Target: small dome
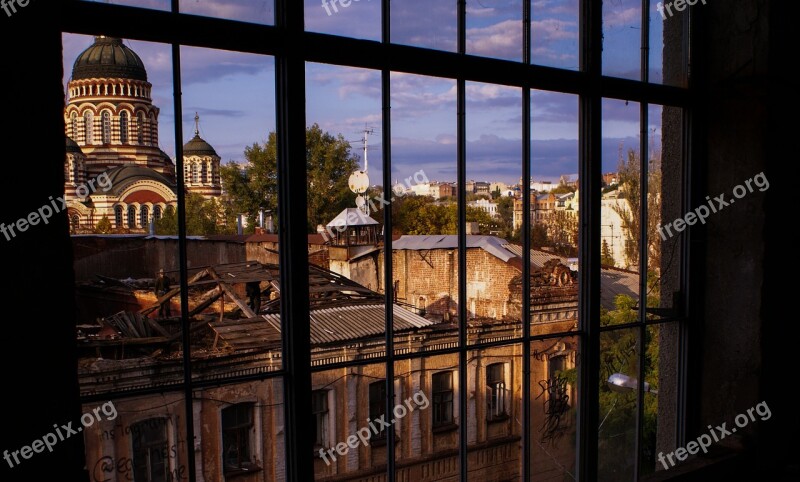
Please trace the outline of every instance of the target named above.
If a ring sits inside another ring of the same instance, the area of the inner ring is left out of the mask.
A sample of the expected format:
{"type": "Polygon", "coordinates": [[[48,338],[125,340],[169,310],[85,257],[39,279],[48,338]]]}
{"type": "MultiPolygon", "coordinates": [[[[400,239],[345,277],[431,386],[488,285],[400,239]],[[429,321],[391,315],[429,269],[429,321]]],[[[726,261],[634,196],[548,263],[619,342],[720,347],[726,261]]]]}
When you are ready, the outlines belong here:
{"type": "Polygon", "coordinates": [[[109,37],[100,36],[95,38],[94,43],[80,54],[73,65],[72,80],[96,78],[120,78],[147,81],[147,74],[141,58],[131,49],[123,44],[121,39],[109,37]]]}
{"type": "Polygon", "coordinates": [[[188,142],[184,145],[183,152],[184,156],[189,156],[193,155],[198,156],[212,156],[219,157],[214,148],[199,136],[199,134],[195,134],[195,136],[188,142]]]}
{"type": "Polygon", "coordinates": [[[68,136],[64,136],[66,137],[66,152],[69,153],[78,153],[83,154],[83,153],[79,145],[72,139],[68,136]]]}

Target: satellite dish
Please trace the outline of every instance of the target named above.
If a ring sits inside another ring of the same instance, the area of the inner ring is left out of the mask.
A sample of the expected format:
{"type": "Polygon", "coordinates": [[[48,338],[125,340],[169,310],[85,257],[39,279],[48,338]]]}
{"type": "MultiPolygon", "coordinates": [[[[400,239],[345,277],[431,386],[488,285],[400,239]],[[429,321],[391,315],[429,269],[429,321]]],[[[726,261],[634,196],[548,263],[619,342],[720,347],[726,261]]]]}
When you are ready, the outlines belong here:
{"type": "Polygon", "coordinates": [[[350,175],[348,183],[351,191],[357,194],[361,194],[366,192],[369,186],[369,177],[365,171],[356,171],[350,175]]]}

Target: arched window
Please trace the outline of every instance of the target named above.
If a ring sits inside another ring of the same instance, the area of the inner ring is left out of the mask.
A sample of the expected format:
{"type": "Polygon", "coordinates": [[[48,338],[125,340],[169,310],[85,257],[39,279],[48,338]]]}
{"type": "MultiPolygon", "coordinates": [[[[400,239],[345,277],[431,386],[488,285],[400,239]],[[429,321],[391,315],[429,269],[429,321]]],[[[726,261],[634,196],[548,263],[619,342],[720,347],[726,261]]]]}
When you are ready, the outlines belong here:
{"type": "Polygon", "coordinates": [[[93,144],[93,116],[91,112],[84,112],[84,140],[85,144],[89,145],[93,144]]]}
{"type": "Polygon", "coordinates": [[[156,222],[160,220],[162,216],[162,210],[161,206],[154,206],[153,213],[153,218],[156,222]]]}
{"type": "Polygon", "coordinates": [[[120,112],[119,121],[120,143],[124,144],[128,144],[128,125],[129,117],[127,111],[120,112]]]}
{"type": "Polygon", "coordinates": [[[72,214],[70,217],[71,232],[76,232],[80,226],[80,216],[77,214],[72,214]]]}
{"type": "Polygon", "coordinates": [[[144,144],[144,126],[145,118],[143,113],[139,112],[137,115],[137,142],[140,146],[144,144]]]}
{"type": "Polygon", "coordinates": [[[107,111],[102,111],[102,144],[111,144],[111,122],[110,113],[107,111]]]}
{"type": "Polygon", "coordinates": [[[77,141],[78,139],[78,121],[77,114],[78,113],[74,112],[71,115],[71,124],[70,122],[71,137],[72,139],[77,141]]]}
{"type": "Polygon", "coordinates": [[[193,162],[191,164],[191,178],[190,178],[192,183],[197,183],[199,182],[198,173],[198,167],[197,163],[193,162]]]}
{"type": "Polygon", "coordinates": [[[136,220],[136,209],[133,205],[128,207],[127,218],[127,224],[129,228],[135,228],[136,226],[135,222],[136,220]]]}
{"type": "Polygon", "coordinates": [[[158,126],[156,120],[155,114],[151,113],[150,117],[151,139],[151,145],[158,146],[158,126]]]}
{"type": "Polygon", "coordinates": [[[114,208],[115,218],[115,225],[118,229],[119,228],[123,227],[123,209],[121,206],[117,206],[114,208]]]}
{"type": "Polygon", "coordinates": [[[71,161],[72,172],[71,173],[71,183],[79,183],[81,179],[80,174],[80,170],[81,166],[77,157],[73,157],[71,161]]]}
{"type": "Polygon", "coordinates": [[[208,169],[207,164],[206,162],[202,162],[201,167],[201,177],[200,179],[202,183],[207,183],[209,182],[208,175],[208,169]]]}
{"type": "Polygon", "coordinates": [[[141,227],[146,228],[149,226],[149,208],[146,206],[141,206],[140,211],[140,223],[141,227]]]}

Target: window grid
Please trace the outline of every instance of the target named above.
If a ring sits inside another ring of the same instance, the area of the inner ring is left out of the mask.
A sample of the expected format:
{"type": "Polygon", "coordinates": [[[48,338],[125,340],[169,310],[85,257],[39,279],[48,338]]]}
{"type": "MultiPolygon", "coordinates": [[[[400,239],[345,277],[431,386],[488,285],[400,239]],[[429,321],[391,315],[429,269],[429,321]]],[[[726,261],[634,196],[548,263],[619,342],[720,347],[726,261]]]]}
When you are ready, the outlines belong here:
{"type": "MultiPolygon", "coordinates": [[[[599,212],[595,198],[599,191],[601,168],[598,164],[589,161],[600,156],[600,99],[607,97],[642,101],[643,110],[647,107],[647,100],[673,106],[686,106],[689,102],[688,90],[648,84],[646,71],[642,75],[643,82],[621,82],[611,78],[603,78],[603,85],[596,81],[601,78],[601,50],[597,46],[602,44],[602,17],[599,2],[585,1],[581,5],[581,12],[584,22],[581,38],[581,75],[547,72],[540,81],[534,78],[543,73],[535,66],[517,70],[506,63],[465,58],[459,61],[452,60],[454,66],[446,70],[452,75],[459,71],[459,98],[463,98],[463,80],[467,78],[523,87],[523,111],[529,108],[530,89],[540,83],[542,88],[557,88],[564,92],[581,93],[581,133],[580,184],[585,194],[581,198],[581,210],[588,218],[581,228],[580,255],[583,268],[580,273],[580,330],[570,333],[581,340],[584,361],[578,380],[583,394],[581,406],[581,427],[579,431],[579,466],[577,475],[579,480],[590,480],[596,468],[597,457],[596,434],[592,435],[591,425],[597,421],[596,407],[590,406],[597,403],[597,369],[599,328],[595,315],[599,310],[599,212]],[[478,66],[505,66],[501,74],[479,73],[478,66]],[[520,81],[510,81],[514,71],[524,74],[517,77],[520,81]],[[595,81],[583,82],[583,73],[595,81]],[[460,63],[466,64],[464,70],[456,67],[460,63]],[[563,83],[555,87],[560,75],[563,83]]],[[[276,29],[267,26],[247,27],[249,34],[236,44],[242,51],[253,51],[253,46],[247,44],[248,35],[266,32],[267,43],[272,39],[277,39],[281,32],[287,35],[302,35],[302,1],[297,5],[285,0],[276,0],[276,29]]],[[[128,12],[116,12],[117,6],[73,5],[68,11],[66,25],[73,25],[78,30],[85,27],[78,19],[87,12],[99,11],[110,12],[120,20],[128,12]]],[[[287,480],[301,480],[300,475],[307,474],[295,458],[295,449],[303,444],[304,436],[287,436],[287,480]]],[[[283,55],[276,71],[276,91],[279,96],[287,90],[288,79],[303,77],[295,71],[302,63],[287,61],[283,55]]],[[[154,41],[168,41],[199,45],[208,42],[215,43],[190,34],[151,34],[154,41]]],[[[283,148],[297,148],[300,137],[292,134],[290,128],[298,124],[278,115],[278,131],[284,130],[283,148]]],[[[297,349],[306,347],[308,342],[286,333],[284,343],[286,360],[295,359],[297,349]]],[[[530,64],[529,2],[524,2],[525,33],[524,64],[530,64]]],[[[644,317],[645,305],[640,303],[641,315],[635,325],[643,333],[648,324],[685,321],[683,316],[651,322],[644,317]]],[[[528,186],[524,182],[523,207],[523,232],[530,233],[528,186]]],[[[465,26],[463,22],[465,13],[465,2],[459,2],[459,51],[464,52],[465,26]]],[[[173,80],[175,85],[180,85],[180,60],[177,44],[173,44],[173,80]]],[[[425,54],[427,62],[422,62],[418,72],[429,73],[438,71],[432,65],[439,54],[432,52],[425,54]]],[[[325,39],[334,44],[321,55],[332,62],[349,63],[334,52],[338,39],[325,39]]],[[[302,87],[292,84],[296,90],[292,96],[283,98],[284,106],[299,105],[303,96],[302,87]]],[[[465,201],[459,192],[459,237],[463,240],[465,236],[464,221],[465,201]]],[[[185,254],[185,230],[179,230],[179,237],[183,245],[181,256],[181,284],[186,281],[185,254]]],[[[383,0],[383,43],[388,45],[388,0],[383,0]]],[[[91,113],[86,113],[84,119],[84,135],[87,145],[92,143],[91,113]]],[[[191,386],[202,386],[203,382],[193,382],[190,377],[188,364],[189,360],[185,359],[185,392],[191,394],[191,386]]],[[[530,145],[525,141],[523,155],[523,175],[529,175],[530,145]]],[[[460,376],[465,378],[466,347],[463,342],[456,351],[461,354],[460,376]]],[[[523,337],[525,353],[529,353],[528,341],[538,337],[530,337],[529,323],[523,323],[523,337]]],[[[217,19],[209,20],[229,32],[241,25],[217,19]]],[[[287,382],[286,394],[294,396],[307,390],[302,382],[292,388],[287,382]]],[[[383,68],[384,90],[384,110],[388,109],[388,69],[383,68]]],[[[143,18],[160,18],[163,24],[168,19],[160,12],[136,12],[143,18]]],[[[387,376],[392,374],[393,360],[399,359],[390,349],[386,358],[387,376]]],[[[302,256],[290,254],[288,248],[282,259],[301,265],[302,256]]],[[[185,200],[182,191],[182,179],[178,176],[179,190],[178,211],[184,210],[185,200]]],[[[282,53],[278,47],[257,47],[257,52],[278,54],[282,53]]],[[[296,366],[288,371],[301,375],[311,372],[308,366],[296,366]]],[[[642,56],[646,60],[649,38],[643,32],[642,56]]],[[[288,310],[289,316],[303,313],[305,309],[294,304],[288,310]]],[[[524,139],[529,139],[530,133],[529,115],[522,121],[525,129],[524,139]]],[[[133,227],[135,209],[128,207],[128,227],[133,227]]],[[[190,480],[194,479],[194,455],[189,453],[190,480]]],[[[523,256],[528,257],[529,236],[523,236],[523,256]]],[[[464,451],[466,447],[466,435],[462,435],[462,466],[467,466],[464,451]]],[[[177,166],[179,173],[183,164],[180,145],[178,141],[177,166]]],[[[303,284],[303,280],[286,284],[287,292],[303,284]]],[[[391,314],[391,293],[387,290],[386,314],[391,314]]],[[[175,127],[176,140],[183,140],[181,127],[178,122],[175,127]]],[[[459,176],[461,181],[464,163],[463,155],[459,155],[459,176]]],[[[389,172],[390,156],[384,155],[384,173],[389,172]]],[[[528,376],[523,376],[523,393],[529,393],[528,376]]],[[[523,296],[523,314],[529,313],[529,300],[523,296]]],[[[524,283],[528,283],[528,263],[523,263],[524,283]]],[[[459,129],[459,148],[463,151],[464,138],[462,129],[459,129]]],[[[462,311],[460,318],[462,325],[461,336],[465,337],[464,328],[466,317],[462,311]]],[[[643,17],[649,10],[649,0],[643,0],[643,17]]],[[[523,440],[530,440],[529,427],[525,424],[523,440]]],[[[465,258],[464,244],[460,241],[459,256],[465,258]]],[[[390,142],[383,142],[385,153],[390,153],[390,142]]],[[[142,123],[137,123],[139,139],[141,143],[142,123]]],[[[182,306],[188,304],[183,289],[181,299],[182,306]]],[[[260,377],[284,375],[284,370],[260,377]]],[[[389,220],[386,225],[391,227],[389,210],[385,210],[385,217],[389,220]]],[[[178,13],[178,1],[174,0],[173,13],[178,13]]],[[[297,233],[282,235],[282,241],[298,234],[297,233]]],[[[393,470],[389,470],[387,480],[394,480],[393,470]]],[[[283,187],[281,198],[291,196],[283,187]]],[[[284,173],[284,178],[295,178],[294,173],[284,173]]],[[[460,402],[464,405],[466,395],[461,391],[460,402]]],[[[459,262],[459,272],[464,273],[464,263],[459,262]]],[[[389,456],[389,467],[393,467],[394,457],[389,456]]],[[[386,128],[383,133],[386,141],[390,131],[386,128]]],[[[384,125],[388,127],[389,119],[384,114],[384,125]]],[[[523,473],[528,472],[527,461],[523,466],[523,473]]],[[[459,119],[463,119],[463,109],[459,109],[459,119]]],[[[523,395],[524,404],[529,404],[528,397],[523,395]]],[[[391,240],[384,246],[391,251],[391,240]]],[[[393,392],[392,384],[388,384],[388,393],[393,392]]],[[[176,95],[176,107],[180,107],[180,100],[176,95]]],[[[158,133],[151,132],[154,143],[158,133]]],[[[523,449],[523,456],[527,459],[530,455],[523,449]]],[[[642,69],[646,70],[647,62],[642,62],[642,69]]],[[[397,60],[397,68],[401,68],[402,62],[397,60]]],[[[461,276],[460,290],[465,282],[461,276]]],[[[387,342],[392,337],[387,330],[387,342]]],[[[637,395],[641,403],[642,390],[637,395]]],[[[191,423],[186,432],[192,433],[191,423]]],[[[610,330],[623,329],[621,325],[610,330]]],[[[640,387],[644,377],[639,376],[640,387]]],[[[292,432],[291,426],[287,423],[288,431],[292,432]]],[[[390,270],[385,271],[390,280],[390,270]]],[[[383,182],[386,190],[389,182],[383,182]]],[[[640,260],[646,260],[646,256],[640,256],[640,260]]],[[[642,429],[638,427],[640,439],[642,429]]],[[[378,66],[379,61],[371,60],[378,66]]],[[[297,201],[301,196],[293,196],[297,201]]],[[[643,366],[640,362],[640,375],[643,366]]],[[[281,321],[286,326],[287,320],[281,321]]],[[[637,421],[641,419],[640,411],[637,421]]]]}

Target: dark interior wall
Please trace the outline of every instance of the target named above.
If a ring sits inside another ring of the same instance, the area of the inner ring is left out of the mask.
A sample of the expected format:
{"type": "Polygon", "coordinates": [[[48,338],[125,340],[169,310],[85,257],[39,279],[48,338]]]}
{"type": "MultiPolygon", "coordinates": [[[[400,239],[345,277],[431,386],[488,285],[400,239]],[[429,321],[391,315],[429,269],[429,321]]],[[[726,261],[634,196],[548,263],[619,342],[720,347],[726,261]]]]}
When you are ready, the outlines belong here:
{"type": "MultiPolygon", "coordinates": [[[[2,422],[0,451],[12,452],[55,430],[53,425],[78,424],[81,411],[78,400],[74,346],[73,283],[71,252],[66,215],[62,213],[50,219],[49,223],[32,226],[9,240],[0,234],[0,241],[7,291],[2,318],[2,388],[4,412],[2,422]]],[[[62,116],[64,97],[62,86],[61,38],[57,22],[61,2],[32,1],[24,7],[16,5],[17,12],[9,16],[0,9],[0,44],[2,65],[0,79],[0,104],[5,122],[0,133],[0,143],[3,147],[3,182],[5,189],[1,222],[8,225],[49,203],[49,197],[63,194],[64,130],[62,116]]],[[[38,453],[11,469],[5,460],[0,460],[0,481],[54,480],[88,480],[82,471],[84,465],[81,433],[58,442],[51,452],[38,453]]]]}
{"type": "MultiPolygon", "coordinates": [[[[761,330],[762,316],[760,312],[764,259],[764,209],[769,190],[762,192],[756,191],[708,217],[706,228],[706,273],[704,305],[702,398],[701,413],[703,425],[733,422],[734,417],[759,402],[759,377],[762,366],[761,330]]],[[[701,67],[705,72],[705,82],[702,88],[707,121],[704,126],[707,158],[706,194],[714,198],[723,193],[726,201],[733,198],[732,189],[765,169],[767,140],[766,82],[768,53],[768,2],[764,0],[735,0],[723,2],[710,2],[698,10],[706,21],[705,30],[697,32],[709,46],[701,67]]],[[[695,205],[706,202],[699,198],[695,205]]]]}
{"type": "Polygon", "coordinates": [[[707,164],[695,172],[701,184],[692,206],[722,194],[730,201],[734,188],[763,171],[770,187],[762,193],[758,188],[716,214],[693,237],[693,255],[700,255],[702,280],[698,327],[693,333],[695,359],[702,365],[694,386],[698,411],[689,414],[693,421],[687,441],[726,421],[730,429],[736,416],[765,401],[773,417],[742,429],[722,442],[745,450],[749,461],[740,468],[759,480],[785,480],[793,464],[797,476],[798,426],[797,401],[792,394],[797,364],[791,345],[797,338],[796,315],[791,308],[794,261],[783,261],[794,256],[789,236],[779,226],[790,221],[781,213],[795,173],[788,156],[795,157],[790,146],[796,123],[797,83],[785,64],[796,61],[796,38],[790,37],[790,22],[796,21],[797,2],[777,0],[732,0],[698,5],[695,35],[700,35],[699,49],[692,53],[692,71],[698,75],[700,106],[695,133],[701,144],[696,161],[707,164]]]}

